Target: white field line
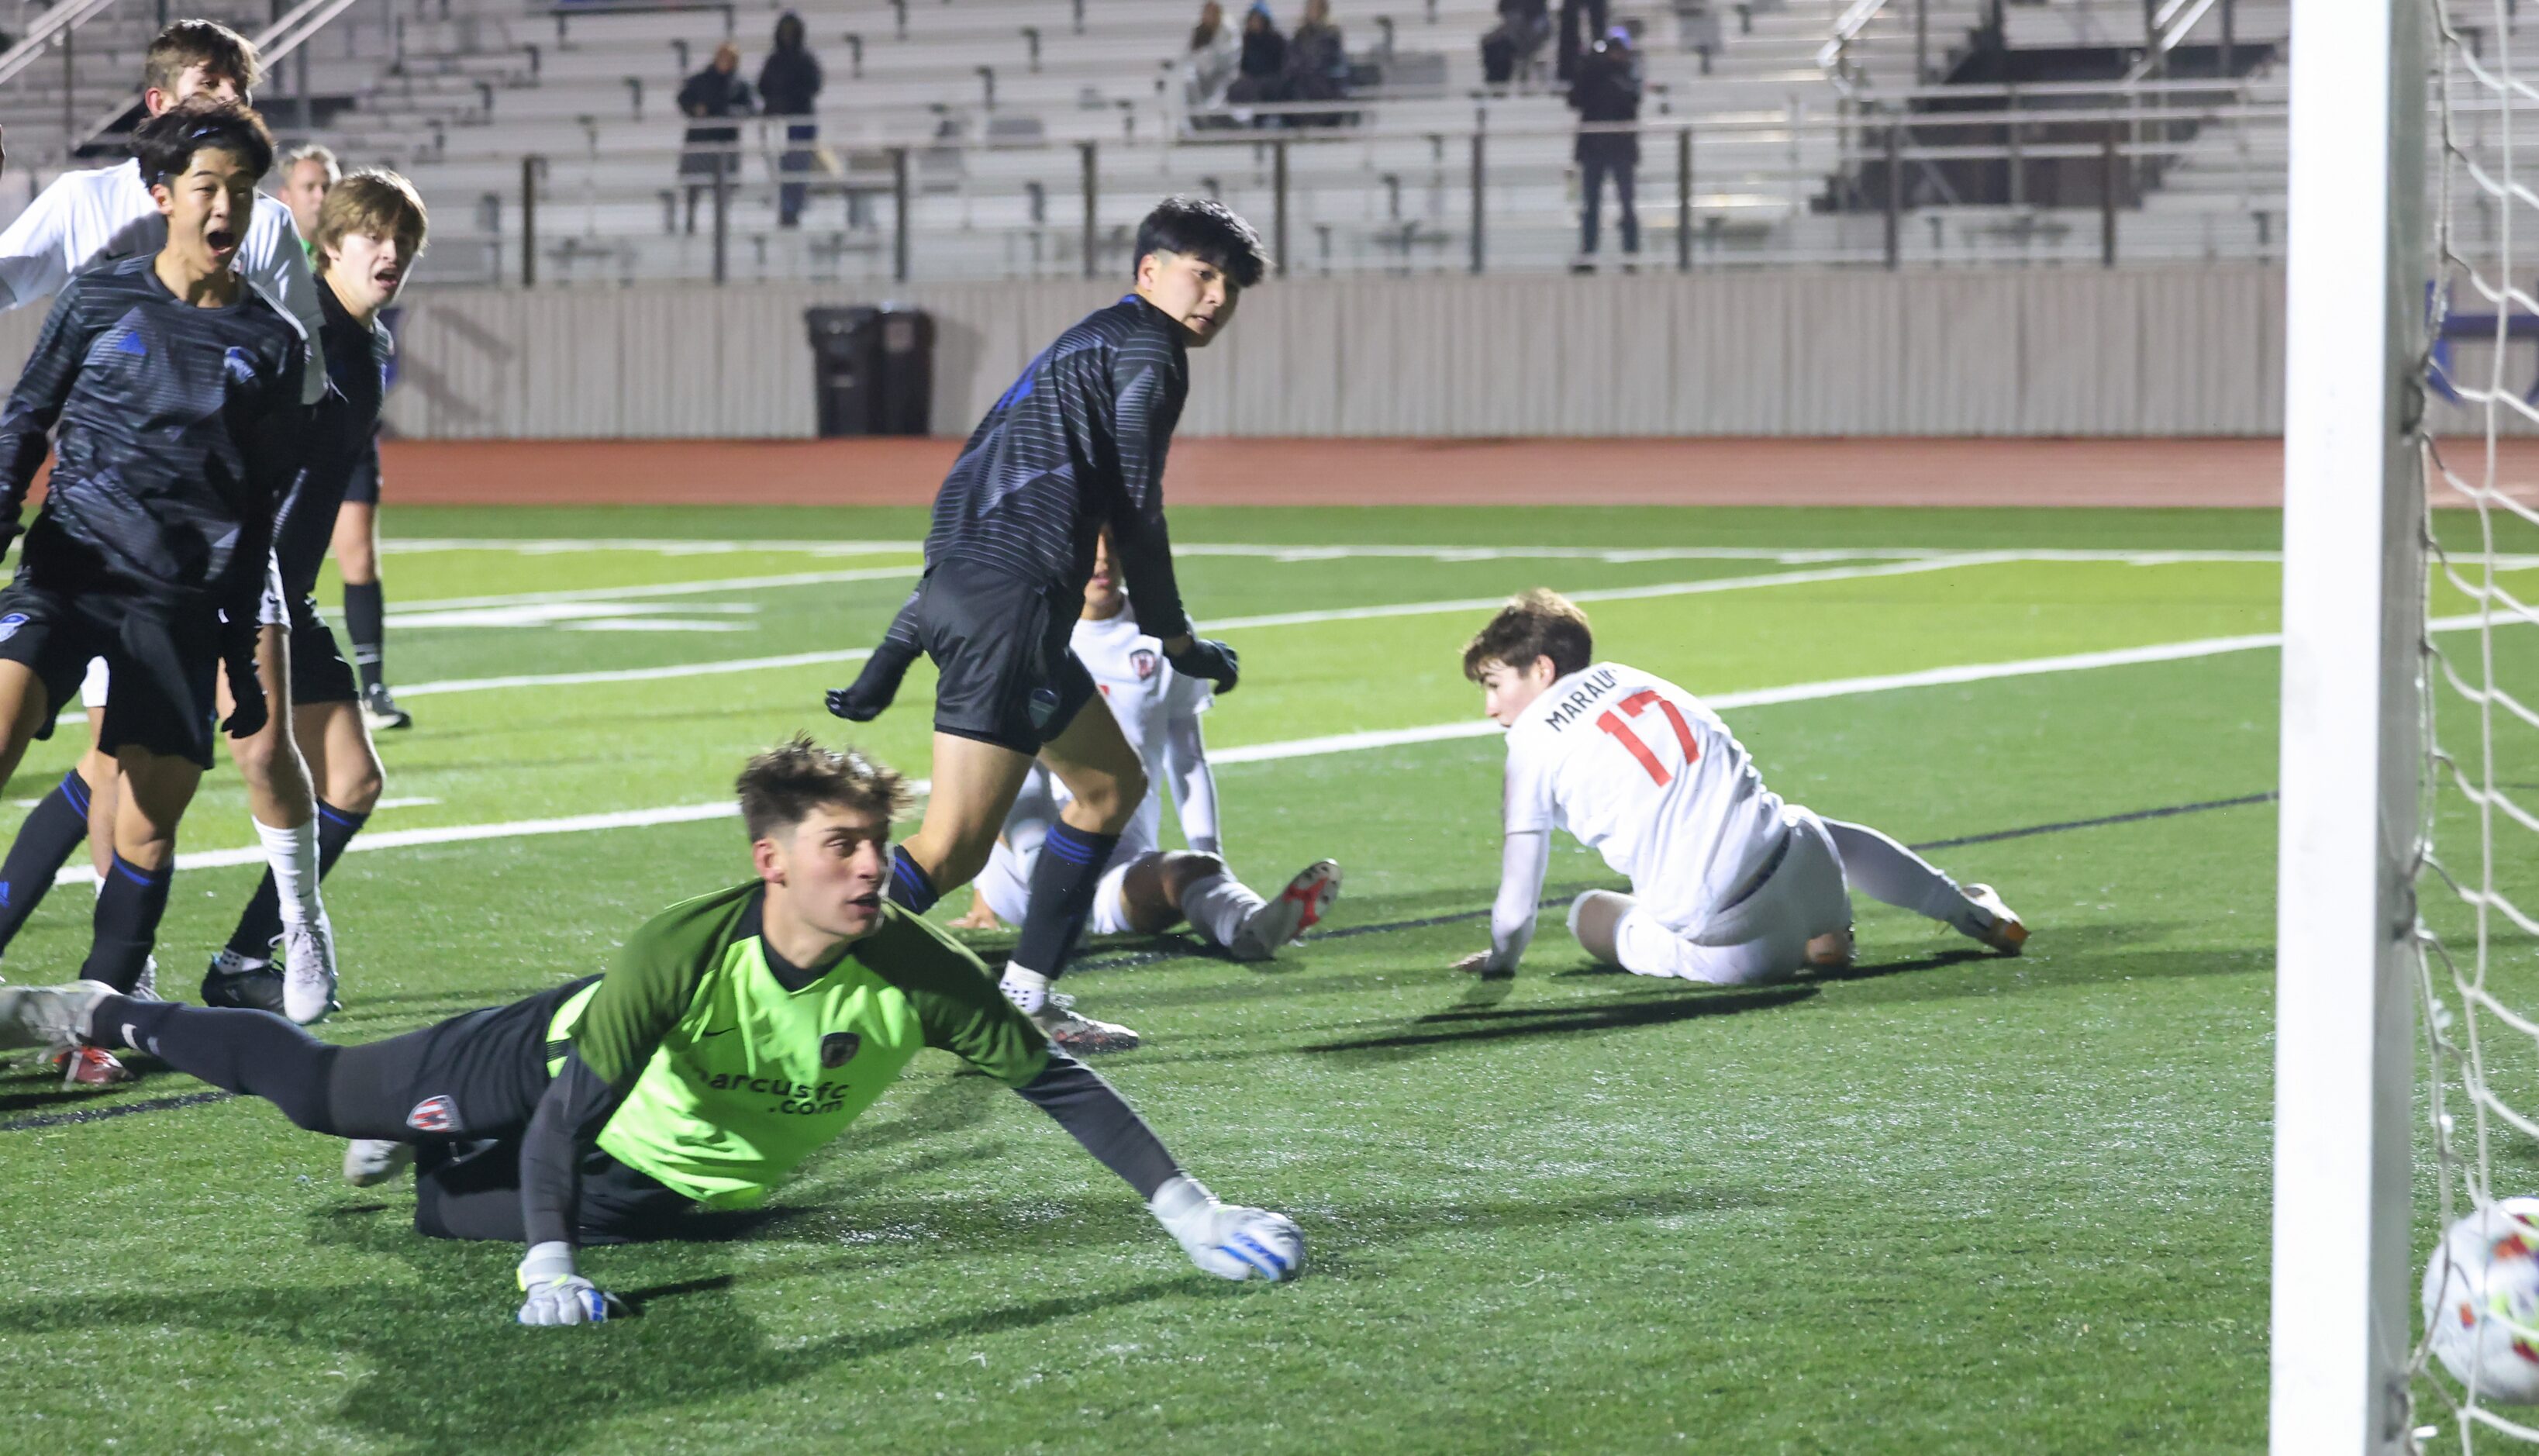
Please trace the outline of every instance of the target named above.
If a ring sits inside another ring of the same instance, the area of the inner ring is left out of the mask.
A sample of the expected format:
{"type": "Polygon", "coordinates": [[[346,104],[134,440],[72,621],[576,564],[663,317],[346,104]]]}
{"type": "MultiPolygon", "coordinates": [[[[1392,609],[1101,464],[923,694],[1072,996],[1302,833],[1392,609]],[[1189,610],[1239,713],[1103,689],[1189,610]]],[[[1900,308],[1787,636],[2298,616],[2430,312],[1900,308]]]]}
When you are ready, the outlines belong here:
{"type": "MultiPolygon", "coordinates": [[[[1367,558],[1426,559],[1452,563],[1509,560],[1577,560],[1617,564],[1671,561],[1773,561],[1792,565],[1856,560],[1910,560],[1956,554],[1960,547],[1632,547],[1223,543],[1175,543],[1175,555],[1253,558],[1288,562],[1367,558]]],[[[791,553],[825,557],[922,552],[923,541],[695,540],[652,538],[569,538],[526,540],[492,538],[388,538],[380,546],[388,554],[462,551],[503,552],[525,555],[620,552],[643,552],[671,557],[749,553],[791,553]]],[[[2273,564],[2282,561],[2281,551],[2175,549],[2037,548],[2020,550],[2022,560],[2157,564],[2187,562],[2273,564]]],[[[2539,564],[2539,557],[2498,558],[2515,569],[2539,564]]]]}
{"type": "MultiPolygon", "coordinates": [[[[1904,689],[2189,659],[2281,646],[2281,635],[2269,632],[1990,663],[1977,663],[1717,694],[1704,700],[1720,710],[1828,699],[1904,689]]],[[[736,803],[724,800],[591,814],[364,834],[352,842],[347,852],[371,852],[443,844],[515,839],[556,834],[704,821],[736,816],[736,803]]],[[[1209,760],[1219,766],[1273,761],[1494,735],[1502,730],[1485,720],[1475,719],[1423,727],[1332,735],[1211,750],[1209,760]]],[[[264,862],[261,847],[179,854],[179,869],[245,866],[264,862]]],[[[2433,631],[2467,630],[2479,626],[2478,617],[2457,616],[2432,621],[2433,631]]],[[[56,883],[93,883],[93,869],[64,869],[56,883]]],[[[911,785],[920,796],[926,791],[925,780],[911,785]]]]}
{"type": "Polygon", "coordinates": [[[400,602],[399,612],[413,614],[470,609],[532,606],[572,602],[604,602],[896,579],[914,582],[920,569],[911,565],[717,579],[688,582],[581,589],[400,602]]]}
{"type": "Polygon", "coordinates": [[[396,687],[398,697],[420,697],[442,694],[529,687],[627,682],[778,669],[818,664],[856,662],[870,657],[869,649],[854,649],[672,665],[542,674],[527,674],[446,680],[396,687]]]}

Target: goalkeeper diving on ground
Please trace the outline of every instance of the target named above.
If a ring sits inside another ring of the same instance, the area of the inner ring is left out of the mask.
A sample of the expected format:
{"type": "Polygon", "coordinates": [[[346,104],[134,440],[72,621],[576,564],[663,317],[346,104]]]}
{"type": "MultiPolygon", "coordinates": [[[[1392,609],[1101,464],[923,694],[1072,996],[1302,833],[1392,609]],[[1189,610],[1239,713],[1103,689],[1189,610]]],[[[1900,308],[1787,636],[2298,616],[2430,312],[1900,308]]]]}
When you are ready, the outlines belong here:
{"type": "Polygon", "coordinates": [[[1747,752],[1716,714],[1679,686],[1617,662],[1596,660],[1589,619],[1574,603],[1540,589],[1511,599],[1471,641],[1464,656],[1465,674],[1483,688],[1485,715],[1508,729],[1503,798],[1504,865],[1491,918],[1492,945],[1456,966],[1487,976],[1512,975],[1533,935],[1554,827],[1567,830],[1632,882],[1631,895],[1589,889],[1573,901],[1567,923],[1581,945],[1601,961],[1643,975],[1733,985],[1760,984],[1849,964],[1854,950],[1849,888],[1940,922],[2004,954],[2019,954],[2028,931],[1988,885],[1960,886],[1900,844],[1867,826],[1822,818],[1766,789],[1747,752]]]}
{"type": "Polygon", "coordinates": [[[417,1231],[434,1237],[522,1242],[520,1324],[596,1323],[618,1306],[580,1270],[579,1248],[672,1235],[693,1211],[752,1209],[807,1155],[845,1132],[925,1046],[954,1053],[1045,1111],[1132,1188],[1201,1269],[1226,1279],[1288,1280],[1302,1269],[1303,1234],[1282,1214],[1221,1204],[1186,1172],[1108,1082],[1055,1047],[968,950],[884,897],[891,870],[887,828],[908,795],[900,775],[853,751],[831,752],[802,736],[749,760],[736,784],[756,873],[742,884],[675,904],[636,932],[609,972],[359,1047],[324,1044],[273,1012],[134,1000],[94,981],[47,988],[0,987],[0,1047],[86,1044],[145,1051],[218,1087],[267,1098],[303,1129],[347,1139],[345,1177],[367,1187],[414,1167],[417,1231]]]}

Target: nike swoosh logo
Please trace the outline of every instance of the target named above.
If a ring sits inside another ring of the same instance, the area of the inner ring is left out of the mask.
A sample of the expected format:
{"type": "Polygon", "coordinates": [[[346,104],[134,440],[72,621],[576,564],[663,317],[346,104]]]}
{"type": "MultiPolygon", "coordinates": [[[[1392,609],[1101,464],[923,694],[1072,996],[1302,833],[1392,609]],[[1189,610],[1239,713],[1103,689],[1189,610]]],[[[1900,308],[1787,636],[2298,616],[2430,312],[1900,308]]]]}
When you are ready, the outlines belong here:
{"type": "Polygon", "coordinates": [[[728,1034],[739,1029],[737,1025],[717,1030],[704,1031],[700,1033],[700,1040],[728,1034]]]}

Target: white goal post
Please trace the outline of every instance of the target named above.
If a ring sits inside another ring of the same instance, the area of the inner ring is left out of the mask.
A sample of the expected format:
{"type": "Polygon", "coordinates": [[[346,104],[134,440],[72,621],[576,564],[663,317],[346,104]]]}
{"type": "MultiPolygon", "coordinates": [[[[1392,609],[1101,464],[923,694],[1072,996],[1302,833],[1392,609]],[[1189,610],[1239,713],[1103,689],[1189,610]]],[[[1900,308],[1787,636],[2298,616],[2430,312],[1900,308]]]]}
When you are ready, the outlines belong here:
{"type": "Polygon", "coordinates": [[[2421,350],[2432,262],[2426,210],[2427,86],[2433,0],[2294,0],[2291,41],[2280,838],[2278,874],[2270,1439],[2275,1456],[2358,1456],[2409,1448],[2411,1108],[2417,970],[2414,947],[2424,589],[2421,350]]]}

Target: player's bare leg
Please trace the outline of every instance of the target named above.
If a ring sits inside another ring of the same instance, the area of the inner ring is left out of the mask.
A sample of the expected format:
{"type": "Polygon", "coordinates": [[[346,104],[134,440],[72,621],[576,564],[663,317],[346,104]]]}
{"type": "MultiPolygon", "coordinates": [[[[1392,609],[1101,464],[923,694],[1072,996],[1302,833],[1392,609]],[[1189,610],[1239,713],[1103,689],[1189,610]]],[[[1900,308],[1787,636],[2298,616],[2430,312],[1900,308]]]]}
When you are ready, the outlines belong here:
{"type": "MultiPolygon", "coordinates": [[[[78,765],[37,801],[20,825],[0,862],[0,950],[5,950],[47,896],[59,872],[84,839],[89,845],[101,889],[109,861],[117,769],[112,758],[97,748],[103,713],[103,707],[87,709],[89,743],[78,765]]],[[[141,994],[155,994],[155,985],[147,976],[141,994]]]]}
{"type": "Polygon", "coordinates": [[[972,880],[985,866],[1033,759],[1010,748],[937,731],[933,736],[930,788],[921,827],[896,847],[891,897],[921,913],[944,893],[972,880]],[[919,879],[907,877],[912,865],[919,879]]]}
{"type": "Polygon", "coordinates": [[[1139,1039],[1131,1029],[1073,1013],[1070,999],[1050,992],[1082,935],[1112,854],[1148,789],[1144,767],[1099,697],[1087,702],[1040,753],[1040,760],[1072,796],[1045,836],[1032,867],[1024,917],[1016,944],[1000,983],[1007,996],[1066,1051],[1081,1054],[1133,1048],[1139,1039]]]}
{"type": "Polygon", "coordinates": [[[2025,926],[1988,885],[1959,886],[1945,873],[1893,839],[1869,826],[1830,819],[1821,820],[1840,858],[1848,884],[1886,903],[1926,916],[2005,954],[2019,954],[2027,934],[2025,926]]]}
{"type": "Polygon", "coordinates": [[[98,747],[105,710],[97,708],[85,711],[90,730],[89,746],[79,762],[78,772],[90,788],[89,840],[93,865],[101,880],[110,866],[114,807],[119,790],[119,769],[114,758],[98,747]]]}
{"type": "MultiPolygon", "coordinates": [[[[338,975],[331,934],[319,895],[314,790],[293,728],[286,628],[269,624],[258,628],[255,665],[269,709],[265,725],[252,736],[229,738],[232,755],[246,789],[251,818],[276,881],[282,917],[285,966],[285,1014],[304,1025],[321,1018],[333,1007],[338,975]]],[[[224,671],[220,683],[219,710],[226,719],[233,702],[224,671]]]]}
{"type": "Polygon", "coordinates": [[[1275,900],[1267,900],[1234,877],[1218,857],[1193,852],[1169,852],[1140,858],[1124,875],[1121,891],[1130,927],[1142,934],[1157,934],[1185,918],[1237,960],[1264,961],[1321,920],[1338,897],[1341,875],[1336,861],[1321,860],[1294,875],[1275,900]]]}
{"type": "MultiPolygon", "coordinates": [[[[294,735],[316,793],[316,871],[320,883],[373,812],[384,788],[384,777],[359,702],[346,700],[293,706],[294,735]]],[[[285,934],[278,885],[269,868],[243,911],[230,938],[213,959],[204,977],[202,999],[207,1005],[258,1008],[289,1015],[288,978],[272,964],[272,944],[285,934]]],[[[331,998],[322,1007],[305,1003],[301,1010],[332,1010],[331,998]]]]}

